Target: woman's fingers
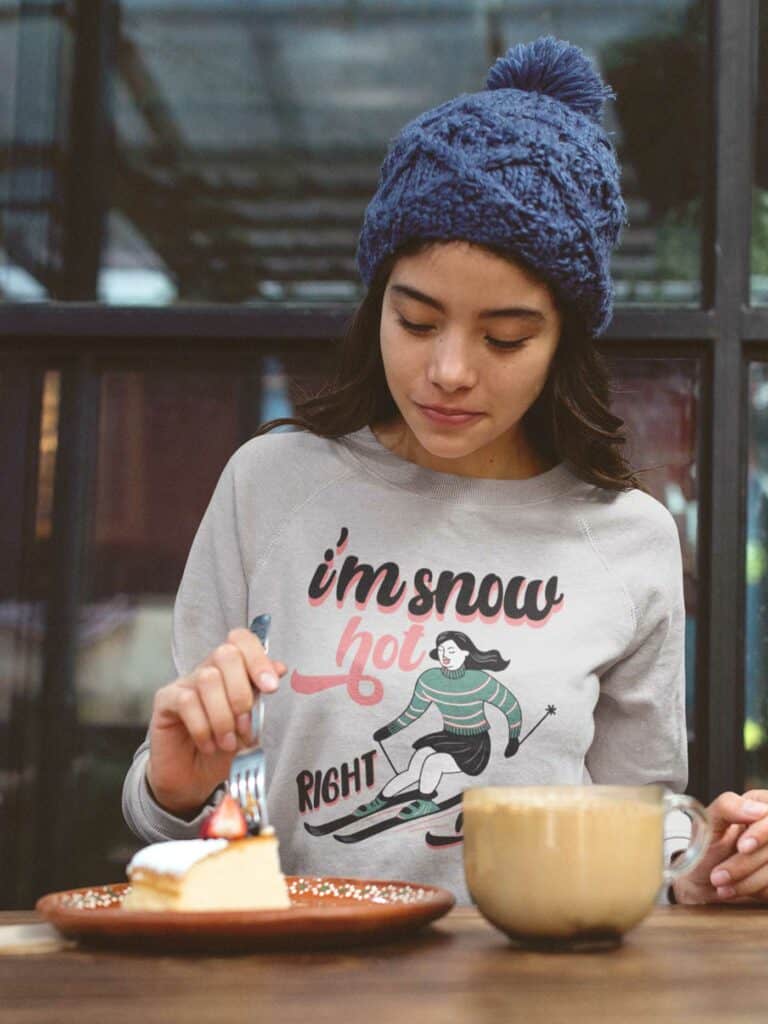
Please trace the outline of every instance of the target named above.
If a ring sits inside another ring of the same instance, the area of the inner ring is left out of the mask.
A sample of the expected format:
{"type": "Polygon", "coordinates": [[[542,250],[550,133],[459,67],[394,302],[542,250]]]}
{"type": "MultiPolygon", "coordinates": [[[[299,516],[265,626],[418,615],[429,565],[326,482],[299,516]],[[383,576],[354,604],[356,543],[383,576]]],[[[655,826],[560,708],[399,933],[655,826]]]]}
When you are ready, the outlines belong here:
{"type": "Polygon", "coordinates": [[[711,879],[716,888],[718,897],[724,899],[747,896],[755,897],[768,887],[768,849],[762,849],[751,855],[738,855],[723,862],[712,873],[711,879]]]}
{"type": "Polygon", "coordinates": [[[768,789],[755,789],[746,792],[743,794],[743,798],[768,804],[768,789]]]}
{"type": "Polygon", "coordinates": [[[748,827],[768,814],[768,801],[764,802],[754,799],[749,793],[742,796],[734,792],[726,792],[719,795],[708,807],[708,811],[715,841],[719,840],[732,824],[742,824],[748,827]]]}
{"type": "Polygon", "coordinates": [[[227,641],[216,648],[192,675],[190,681],[197,689],[201,704],[208,719],[210,731],[219,749],[228,753],[235,753],[239,743],[248,743],[251,738],[251,711],[260,692],[268,693],[278,689],[279,675],[285,673],[286,667],[282,662],[272,662],[258,638],[248,629],[234,629],[228,634],[227,641]]]}
{"type": "Polygon", "coordinates": [[[214,755],[218,750],[231,754],[251,741],[251,712],[260,692],[268,693],[277,689],[280,676],[288,670],[283,663],[269,658],[258,638],[247,629],[236,629],[229,633],[226,641],[213,650],[194,671],[157,692],[154,709],[155,727],[162,729],[173,728],[178,721],[183,725],[198,751],[207,756],[214,755]]]}
{"type": "Polygon", "coordinates": [[[244,660],[246,669],[252,683],[257,689],[263,692],[272,692],[278,688],[279,676],[285,673],[285,667],[282,663],[276,662],[269,658],[257,636],[247,629],[240,628],[230,631],[227,637],[228,643],[238,648],[244,660]]]}
{"type": "Polygon", "coordinates": [[[198,671],[197,675],[198,683],[197,690],[219,749],[233,754],[237,748],[236,726],[235,715],[230,703],[221,670],[214,666],[209,666],[198,671]]]}
{"type": "Polygon", "coordinates": [[[743,795],[741,809],[743,822],[745,817],[752,820],[744,822],[744,827],[736,842],[736,847],[740,853],[748,854],[768,844],[768,792],[760,790],[758,791],[749,791],[743,795]]]}
{"type": "Polygon", "coordinates": [[[740,817],[742,824],[738,832],[731,826],[721,838],[733,840],[722,853],[727,854],[710,872],[710,882],[716,888],[717,896],[724,900],[745,896],[760,897],[761,892],[768,887],[768,790],[751,790],[742,795],[738,803],[731,799],[735,794],[727,794],[728,799],[721,804],[724,818],[740,817]]]}
{"type": "Polygon", "coordinates": [[[196,747],[202,754],[209,755],[215,753],[216,747],[208,716],[199,695],[198,690],[194,687],[177,687],[173,696],[173,710],[178,718],[182,723],[196,747]]]}
{"type": "Polygon", "coordinates": [[[757,807],[765,807],[758,820],[747,828],[739,839],[737,844],[738,850],[742,853],[751,853],[768,842],[768,790],[750,790],[744,794],[744,800],[757,807]]]}
{"type": "MultiPolygon", "coordinates": [[[[254,702],[254,693],[241,650],[235,644],[225,643],[216,648],[211,656],[215,667],[219,669],[223,679],[225,690],[234,719],[233,729],[246,742],[250,739],[251,729],[251,712],[254,702]]],[[[228,746],[223,749],[235,749],[228,746]]]]}

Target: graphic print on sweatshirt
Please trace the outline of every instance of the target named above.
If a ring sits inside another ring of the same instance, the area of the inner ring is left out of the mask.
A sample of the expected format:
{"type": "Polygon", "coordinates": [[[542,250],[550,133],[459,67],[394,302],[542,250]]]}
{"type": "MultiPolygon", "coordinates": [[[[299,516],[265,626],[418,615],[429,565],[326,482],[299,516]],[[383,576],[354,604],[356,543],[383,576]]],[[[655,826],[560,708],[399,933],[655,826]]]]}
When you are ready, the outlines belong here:
{"type": "MultiPolygon", "coordinates": [[[[351,701],[363,706],[379,704],[385,693],[387,676],[371,674],[397,665],[398,677],[419,669],[426,656],[438,665],[418,670],[409,702],[394,719],[381,723],[369,737],[377,746],[342,767],[342,781],[331,786],[333,798],[354,796],[350,780],[354,777],[359,791],[361,767],[368,785],[378,789],[373,799],[329,820],[305,823],[306,832],[315,837],[332,835],[341,843],[360,843],[397,827],[420,821],[428,847],[450,846],[462,842],[460,813],[446,835],[428,830],[436,816],[460,804],[462,784],[456,793],[457,776],[467,782],[483,773],[493,755],[489,708],[506,719],[504,758],[516,757],[523,742],[557,710],[552,704],[523,736],[523,711],[513,690],[499,677],[511,663],[499,650],[479,648],[468,632],[453,629],[441,630],[429,642],[423,622],[451,611],[462,621],[503,622],[541,627],[563,607],[564,595],[559,593],[557,576],[545,581],[513,577],[506,582],[493,573],[478,581],[471,572],[434,571],[423,567],[414,574],[413,584],[401,578],[399,567],[390,561],[374,567],[349,554],[337,569],[334,561],[345,552],[350,535],[343,527],[335,551],[328,549],[308,588],[309,605],[318,605],[333,596],[341,610],[346,598],[364,609],[372,598],[381,609],[391,610],[405,603],[412,624],[400,640],[393,636],[375,636],[361,629],[362,616],[352,616],[343,629],[337,652],[337,666],[348,664],[353,640],[357,641],[356,653],[346,673],[310,677],[294,669],[290,684],[296,694],[318,695],[344,685],[351,701]],[[413,735],[408,763],[398,768],[387,753],[387,740],[406,730],[413,735]],[[418,728],[423,715],[433,707],[441,715],[440,730],[418,728]],[[377,778],[377,765],[384,768],[384,778],[377,778]]],[[[306,769],[297,776],[300,813],[314,806],[308,794],[319,782],[319,772],[306,769]]]]}

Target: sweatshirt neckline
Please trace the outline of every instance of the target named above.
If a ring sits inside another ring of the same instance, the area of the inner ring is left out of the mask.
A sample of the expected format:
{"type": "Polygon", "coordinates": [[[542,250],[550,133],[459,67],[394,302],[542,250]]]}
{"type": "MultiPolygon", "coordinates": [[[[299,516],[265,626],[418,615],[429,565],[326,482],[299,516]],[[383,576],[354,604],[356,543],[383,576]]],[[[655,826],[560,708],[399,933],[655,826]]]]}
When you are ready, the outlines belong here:
{"type": "Polygon", "coordinates": [[[546,472],[524,479],[494,479],[469,477],[441,472],[411,462],[394,453],[381,443],[368,425],[340,439],[351,455],[371,473],[402,489],[430,498],[460,505],[525,505],[548,501],[574,488],[581,482],[566,462],[562,462],[546,472]]]}

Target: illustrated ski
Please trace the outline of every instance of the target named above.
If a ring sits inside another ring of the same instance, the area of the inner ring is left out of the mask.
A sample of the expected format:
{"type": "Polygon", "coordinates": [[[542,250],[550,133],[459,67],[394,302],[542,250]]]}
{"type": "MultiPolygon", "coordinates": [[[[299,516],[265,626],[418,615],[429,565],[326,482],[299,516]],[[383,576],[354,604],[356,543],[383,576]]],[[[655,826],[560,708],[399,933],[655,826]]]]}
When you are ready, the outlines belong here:
{"type": "Polygon", "coordinates": [[[443,847],[456,845],[464,841],[462,832],[463,822],[463,812],[460,812],[456,819],[454,835],[444,835],[427,832],[425,838],[427,845],[431,847],[443,847]]]}
{"type": "MultiPolygon", "coordinates": [[[[359,842],[398,826],[421,820],[417,818],[403,818],[398,814],[389,817],[372,825],[344,835],[335,834],[333,838],[342,843],[349,844],[359,842]]],[[[436,810],[422,817],[426,818],[458,804],[462,798],[462,794],[460,793],[438,803],[436,810]]]]}
{"type": "Polygon", "coordinates": [[[412,789],[392,796],[388,798],[383,798],[387,801],[379,808],[366,814],[356,814],[352,812],[319,825],[311,825],[305,821],[304,826],[309,834],[315,837],[325,836],[359,821],[364,821],[366,817],[376,814],[403,803],[419,798],[422,794],[417,790],[412,789]]]}
{"type": "Polygon", "coordinates": [[[445,835],[435,834],[431,832],[427,832],[425,838],[427,845],[433,848],[452,846],[457,845],[463,842],[463,834],[455,835],[445,835]]]}
{"type": "MultiPolygon", "coordinates": [[[[419,798],[423,796],[418,790],[409,790],[384,799],[385,801],[381,806],[364,814],[351,812],[319,825],[304,824],[305,830],[314,837],[320,837],[332,834],[364,820],[370,816],[377,815],[393,807],[419,798]]],[[[344,843],[355,843],[407,822],[418,818],[404,818],[394,815],[369,826],[343,836],[333,835],[337,840],[344,843]]],[[[461,836],[442,836],[427,832],[427,844],[434,846],[443,846],[461,842],[461,836]]],[[[520,747],[547,718],[556,714],[556,706],[548,705],[544,714],[520,741],[520,747]]],[[[438,810],[430,813],[435,814],[460,802],[461,794],[438,803],[438,810]]],[[[387,760],[392,764],[387,754],[387,760]]]]}

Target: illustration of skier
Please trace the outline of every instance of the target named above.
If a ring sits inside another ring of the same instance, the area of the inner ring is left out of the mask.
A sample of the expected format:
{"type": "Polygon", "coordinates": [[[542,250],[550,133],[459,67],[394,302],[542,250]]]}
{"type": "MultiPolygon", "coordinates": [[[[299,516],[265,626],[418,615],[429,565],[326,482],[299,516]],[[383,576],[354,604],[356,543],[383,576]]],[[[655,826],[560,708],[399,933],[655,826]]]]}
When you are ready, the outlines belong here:
{"type": "MultiPolygon", "coordinates": [[[[440,667],[427,669],[418,678],[409,704],[396,719],[374,732],[373,740],[383,746],[383,741],[412,725],[434,704],[442,714],[443,729],[418,738],[413,744],[414,753],[404,771],[395,773],[373,800],[337,818],[319,825],[305,823],[304,827],[313,836],[333,835],[340,843],[357,843],[401,824],[440,812],[461,803],[461,792],[442,800],[435,799],[443,775],[461,773],[470,776],[478,776],[486,769],[491,753],[490,726],[485,711],[485,704],[492,704],[505,715],[508,725],[508,739],[503,755],[508,758],[516,754],[521,743],[522,713],[516,697],[490,673],[506,669],[510,663],[496,650],[481,651],[464,632],[444,630],[438,636],[429,657],[440,662],[440,667]],[[341,829],[374,815],[380,818],[374,823],[345,835],[338,834],[341,829]],[[377,812],[396,807],[400,808],[395,815],[381,819],[377,812]]],[[[528,736],[548,717],[555,714],[556,709],[550,705],[542,719],[529,730],[528,736]]]]}
{"type": "Polygon", "coordinates": [[[489,672],[505,669],[509,664],[497,650],[480,651],[464,632],[446,631],[438,635],[430,657],[440,662],[440,667],[427,669],[418,678],[409,704],[396,719],[373,733],[374,742],[381,742],[414,724],[433,703],[442,712],[443,730],[419,737],[413,744],[414,753],[407,768],[392,778],[374,800],[359,809],[364,814],[375,812],[377,803],[384,807],[390,798],[416,786],[419,795],[400,812],[400,818],[411,820],[440,810],[434,799],[443,774],[462,773],[471,776],[481,775],[487,765],[491,755],[490,728],[483,705],[490,702],[508,718],[509,736],[504,757],[511,757],[517,752],[522,722],[520,705],[512,693],[489,672]]]}

